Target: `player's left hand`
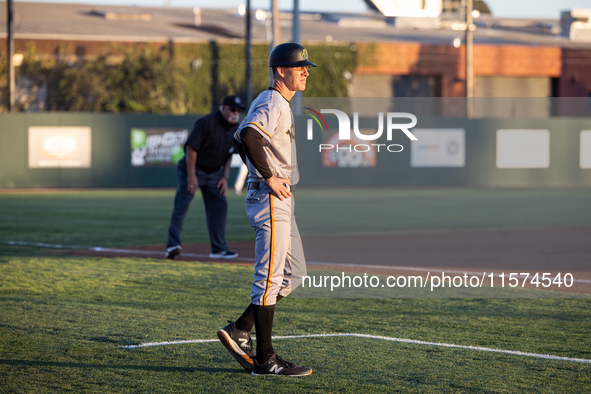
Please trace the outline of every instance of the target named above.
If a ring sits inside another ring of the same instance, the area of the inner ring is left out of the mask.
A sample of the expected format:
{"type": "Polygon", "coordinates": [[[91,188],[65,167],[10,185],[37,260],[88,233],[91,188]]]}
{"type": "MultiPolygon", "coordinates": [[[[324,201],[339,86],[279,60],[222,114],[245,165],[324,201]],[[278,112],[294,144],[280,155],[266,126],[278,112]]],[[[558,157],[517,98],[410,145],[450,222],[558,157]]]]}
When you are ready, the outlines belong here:
{"type": "Polygon", "coordinates": [[[220,192],[223,196],[226,196],[228,181],[228,179],[224,177],[222,177],[218,182],[217,187],[219,188],[220,192]]]}

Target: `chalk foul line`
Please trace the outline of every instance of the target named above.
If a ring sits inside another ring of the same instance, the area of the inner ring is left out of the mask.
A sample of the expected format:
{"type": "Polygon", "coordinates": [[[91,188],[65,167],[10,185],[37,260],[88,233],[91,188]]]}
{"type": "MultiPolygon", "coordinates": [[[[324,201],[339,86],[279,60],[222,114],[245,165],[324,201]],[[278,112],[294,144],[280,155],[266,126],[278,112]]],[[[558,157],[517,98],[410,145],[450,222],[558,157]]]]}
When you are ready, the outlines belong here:
{"type": "MultiPolygon", "coordinates": [[[[412,344],[444,347],[489,352],[506,354],[544,359],[591,364],[591,360],[587,359],[563,357],[545,354],[531,353],[510,350],[506,350],[474,346],[459,345],[415,340],[355,333],[337,333],[333,334],[311,334],[307,335],[277,336],[273,337],[274,340],[289,339],[315,338],[338,337],[352,337],[372,339],[412,344]]],[[[131,349],[146,347],[163,346],[183,344],[208,343],[218,342],[218,339],[199,339],[195,340],[187,340],[160,342],[155,342],[133,345],[121,346],[122,348],[131,349]]]]}
{"type": "MultiPolygon", "coordinates": [[[[114,253],[134,255],[144,255],[151,256],[158,255],[162,257],[165,255],[165,252],[144,250],[125,249],[117,248],[93,247],[74,245],[64,245],[35,242],[13,241],[8,241],[0,240],[0,245],[19,246],[30,246],[53,249],[84,250],[88,250],[96,252],[114,253]]],[[[202,258],[210,258],[208,254],[195,254],[183,252],[183,257],[202,258]]],[[[250,261],[255,262],[254,258],[239,257],[234,261],[250,261]]]]}

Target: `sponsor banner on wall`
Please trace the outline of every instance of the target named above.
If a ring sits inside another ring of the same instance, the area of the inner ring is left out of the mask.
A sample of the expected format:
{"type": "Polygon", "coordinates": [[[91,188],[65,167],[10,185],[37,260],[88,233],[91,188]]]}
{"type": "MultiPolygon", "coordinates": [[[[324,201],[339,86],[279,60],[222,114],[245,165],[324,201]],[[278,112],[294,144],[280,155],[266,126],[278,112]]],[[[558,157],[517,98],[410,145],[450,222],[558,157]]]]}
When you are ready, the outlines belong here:
{"type": "Polygon", "coordinates": [[[131,164],[136,167],[151,166],[175,166],[184,155],[184,145],[189,135],[189,131],[185,129],[155,128],[133,128],[131,131],[131,164]]]}
{"type": "Polygon", "coordinates": [[[29,141],[29,168],[87,168],[91,167],[91,127],[43,127],[29,127],[28,133],[29,141]]]}
{"type": "Polygon", "coordinates": [[[327,145],[333,146],[333,149],[322,151],[322,167],[375,167],[377,162],[375,149],[374,146],[363,141],[354,136],[347,140],[340,140],[338,132],[333,134],[327,142],[327,145]]]}
{"type": "Polygon", "coordinates": [[[417,140],[411,142],[411,167],[465,167],[465,129],[435,128],[414,128],[412,131],[417,140]]]}
{"type": "Polygon", "coordinates": [[[580,134],[580,167],[584,169],[591,169],[591,130],[583,130],[580,134]]]}
{"type": "Polygon", "coordinates": [[[550,165],[550,134],[549,130],[518,129],[499,129],[497,132],[497,143],[496,162],[497,168],[548,168],[550,165]]]}

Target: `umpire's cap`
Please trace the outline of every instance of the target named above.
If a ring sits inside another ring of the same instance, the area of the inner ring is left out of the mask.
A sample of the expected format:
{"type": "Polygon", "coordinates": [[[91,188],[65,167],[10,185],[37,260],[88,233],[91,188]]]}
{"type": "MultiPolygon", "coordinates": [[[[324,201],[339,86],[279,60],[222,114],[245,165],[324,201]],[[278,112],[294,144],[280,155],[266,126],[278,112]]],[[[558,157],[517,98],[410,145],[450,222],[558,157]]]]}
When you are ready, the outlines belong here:
{"type": "Polygon", "coordinates": [[[274,47],[269,56],[269,67],[284,66],[290,66],[294,67],[303,66],[309,66],[316,67],[316,65],[308,60],[308,54],[306,48],[299,44],[295,43],[283,43],[274,47]]]}
{"type": "Polygon", "coordinates": [[[237,96],[233,95],[231,96],[227,96],[223,99],[222,104],[222,105],[226,105],[231,107],[233,109],[240,108],[238,109],[244,110],[245,106],[243,105],[241,99],[237,96]]]}

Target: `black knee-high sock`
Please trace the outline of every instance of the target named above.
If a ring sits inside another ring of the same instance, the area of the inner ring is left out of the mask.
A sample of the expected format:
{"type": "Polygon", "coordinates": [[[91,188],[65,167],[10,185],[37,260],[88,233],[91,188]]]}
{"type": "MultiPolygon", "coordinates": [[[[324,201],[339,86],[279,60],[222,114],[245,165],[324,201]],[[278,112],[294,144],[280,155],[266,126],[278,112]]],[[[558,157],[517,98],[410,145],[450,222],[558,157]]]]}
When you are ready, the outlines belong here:
{"type": "Polygon", "coordinates": [[[253,313],[256,330],[256,350],[256,358],[258,363],[262,364],[268,360],[275,352],[272,345],[272,331],[275,307],[275,305],[265,306],[253,305],[253,313]]]}
{"type": "Polygon", "coordinates": [[[236,320],[235,325],[237,329],[244,331],[251,331],[254,324],[255,323],[253,313],[253,304],[249,304],[249,305],[240,317],[236,320]]]}
{"type": "MultiPolygon", "coordinates": [[[[239,330],[246,331],[251,331],[255,323],[253,313],[253,304],[249,304],[249,305],[240,317],[236,320],[235,325],[239,330]]],[[[278,294],[276,302],[278,303],[284,297],[278,294]]]]}

